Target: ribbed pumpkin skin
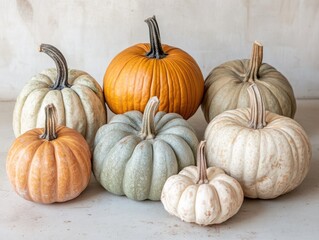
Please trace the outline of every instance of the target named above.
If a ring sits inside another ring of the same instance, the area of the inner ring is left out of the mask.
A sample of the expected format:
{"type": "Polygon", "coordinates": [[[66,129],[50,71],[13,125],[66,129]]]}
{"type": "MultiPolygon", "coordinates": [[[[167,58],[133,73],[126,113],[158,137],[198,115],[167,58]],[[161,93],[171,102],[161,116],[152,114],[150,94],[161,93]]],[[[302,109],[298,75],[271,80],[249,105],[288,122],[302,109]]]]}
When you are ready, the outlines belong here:
{"type": "Polygon", "coordinates": [[[183,168],[190,165],[194,165],[195,161],[196,148],[198,141],[193,129],[180,115],[173,113],[167,114],[163,112],[158,112],[155,116],[154,120],[156,132],[154,138],[144,140],[141,136],[141,130],[143,114],[137,111],[131,111],[124,114],[114,116],[110,122],[99,129],[96,135],[93,160],[93,172],[98,182],[107,190],[118,195],[125,195],[129,198],[136,200],[160,200],[161,191],[164,184],[168,177],[176,173],[183,168]]]}
{"type": "Polygon", "coordinates": [[[145,55],[150,49],[150,44],[138,44],[124,50],[115,57],[107,68],[104,78],[104,93],[106,101],[109,107],[114,113],[119,114],[132,110],[143,111],[149,98],[157,95],[160,101],[159,111],[172,112],[180,114],[186,119],[192,116],[196,111],[201,102],[204,90],[204,80],[200,68],[192,57],[183,50],[163,44],[162,47],[167,56],[161,59],[149,58],[145,55]]]}
{"type": "Polygon", "coordinates": [[[33,129],[21,135],[15,140],[8,153],[6,169],[10,181],[15,190],[19,195],[28,200],[40,203],[64,202],[72,199],[76,197],[85,189],[89,182],[91,173],[91,156],[89,147],[84,138],[75,130],[64,127],[58,127],[56,132],[59,138],[49,141],[38,137],[43,133],[43,129],[33,129]]]}
{"type": "MultiPolygon", "coordinates": [[[[211,121],[217,115],[227,110],[249,107],[249,99],[247,89],[251,83],[243,81],[247,72],[249,71],[249,62],[248,58],[243,60],[236,60],[227,62],[213,69],[207,77],[205,81],[205,88],[202,106],[203,113],[207,122],[211,121]]],[[[293,118],[296,110],[296,102],[292,87],[286,78],[272,66],[264,62],[259,69],[258,73],[259,77],[255,81],[263,97],[266,110],[268,110],[275,113],[293,118]]]]}
{"type": "Polygon", "coordinates": [[[31,129],[44,127],[45,112],[44,109],[47,104],[53,103],[57,108],[58,120],[57,124],[69,127],[78,131],[84,136],[90,146],[93,146],[95,134],[99,127],[106,123],[106,111],[103,92],[96,80],[86,73],[82,71],[69,69],[68,74],[68,82],[72,85],[70,88],[66,87],[61,90],[54,90],[50,89],[57,77],[57,70],[53,68],[43,71],[32,78],[23,89],[17,99],[13,116],[13,125],[14,133],[16,137],[31,129]]]}
{"type": "Polygon", "coordinates": [[[226,173],[233,177],[240,182],[246,197],[255,198],[270,199],[289,192],[301,184],[309,169],[311,156],[311,146],[308,138],[304,130],[297,122],[292,119],[285,117],[266,111],[266,121],[267,125],[262,129],[255,130],[247,127],[250,116],[250,109],[245,108],[227,111],[219,115],[210,122],[205,132],[205,138],[207,141],[207,160],[208,166],[215,166],[224,169],[226,173]]]}
{"type": "Polygon", "coordinates": [[[208,183],[204,184],[197,184],[198,176],[198,170],[196,166],[188,166],[176,175],[171,176],[166,182],[163,188],[161,199],[164,206],[165,210],[187,222],[194,222],[201,225],[206,225],[222,223],[237,213],[243,202],[244,196],[240,184],[233,178],[225,174],[223,170],[215,167],[211,167],[206,170],[207,173],[208,183]]]}

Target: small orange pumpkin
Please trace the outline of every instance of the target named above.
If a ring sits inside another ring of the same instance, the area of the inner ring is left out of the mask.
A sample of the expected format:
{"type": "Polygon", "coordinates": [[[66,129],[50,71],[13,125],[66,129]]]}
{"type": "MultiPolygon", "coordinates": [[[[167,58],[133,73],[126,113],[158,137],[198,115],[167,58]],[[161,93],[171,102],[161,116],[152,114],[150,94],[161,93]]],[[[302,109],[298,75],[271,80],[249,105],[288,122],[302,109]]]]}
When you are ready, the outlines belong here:
{"type": "Polygon", "coordinates": [[[32,129],[21,135],[15,140],[8,153],[6,168],[9,179],[15,190],[19,195],[28,200],[41,203],[65,202],[78,196],[87,186],[89,182],[91,173],[91,154],[87,143],[82,135],[75,130],[62,126],[56,127],[56,108],[51,103],[45,107],[45,128],[40,128],[32,129]]]}
{"type": "Polygon", "coordinates": [[[111,62],[106,71],[104,78],[104,94],[109,107],[115,114],[121,114],[131,110],[136,110],[143,112],[148,100],[153,96],[158,96],[160,102],[159,111],[178,113],[187,119],[193,115],[196,111],[201,102],[204,90],[204,80],[200,69],[196,62],[189,54],[178,48],[162,44],[161,45],[159,29],[154,16],[145,20],[149,27],[150,33],[150,44],[137,44],[126,49],[117,55],[111,62]]]}

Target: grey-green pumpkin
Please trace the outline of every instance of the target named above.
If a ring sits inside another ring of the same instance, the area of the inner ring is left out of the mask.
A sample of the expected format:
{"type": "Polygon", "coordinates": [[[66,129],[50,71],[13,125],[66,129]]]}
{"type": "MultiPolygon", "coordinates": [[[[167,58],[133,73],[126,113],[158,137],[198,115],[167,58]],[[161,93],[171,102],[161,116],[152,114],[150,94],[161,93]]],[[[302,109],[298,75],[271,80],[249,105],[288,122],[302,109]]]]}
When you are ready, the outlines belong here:
{"type": "Polygon", "coordinates": [[[56,65],[56,68],[47,69],[36,75],[25,85],[18,97],[15,105],[13,117],[13,125],[14,133],[16,137],[31,129],[44,127],[45,118],[44,109],[48,104],[55,104],[57,111],[57,124],[66,126],[76,130],[81,133],[92,149],[93,147],[94,138],[99,127],[106,123],[106,110],[104,98],[102,90],[96,80],[87,73],[80,70],[68,69],[66,60],[60,51],[52,45],[46,44],[41,44],[40,51],[45,53],[53,59],[56,65]]]}
{"type": "Polygon", "coordinates": [[[108,124],[106,124],[99,129],[94,142],[93,165],[93,172],[98,182],[108,191],[118,195],[125,195],[129,198],[136,200],[160,200],[161,192],[164,184],[168,177],[177,173],[186,166],[194,165],[198,142],[196,135],[189,123],[178,114],[174,113],[157,112],[159,101],[157,97],[152,97],[148,102],[145,108],[144,114],[138,111],[130,111],[123,114],[115,115],[108,124]]]}
{"type": "Polygon", "coordinates": [[[262,63],[263,57],[263,47],[260,43],[256,42],[253,45],[252,56],[250,60],[248,59],[228,61],[213,69],[209,74],[205,80],[205,86],[204,95],[202,103],[202,108],[206,121],[209,122],[217,115],[227,110],[249,107],[249,97],[246,89],[253,83],[257,85],[265,102],[264,102],[266,109],[274,113],[292,118],[293,118],[296,110],[296,102],[292,87],[284,75],[283,75],[273,67],[266,63],[262,63]]]}

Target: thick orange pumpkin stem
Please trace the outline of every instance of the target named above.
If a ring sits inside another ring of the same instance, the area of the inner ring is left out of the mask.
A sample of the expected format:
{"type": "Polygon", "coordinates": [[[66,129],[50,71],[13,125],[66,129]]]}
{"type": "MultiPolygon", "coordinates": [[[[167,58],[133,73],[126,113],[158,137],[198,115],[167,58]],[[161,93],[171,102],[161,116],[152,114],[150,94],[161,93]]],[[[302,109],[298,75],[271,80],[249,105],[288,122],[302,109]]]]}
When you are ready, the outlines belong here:
{"type": "Polygon", "coordinates": [[[206,140],[199,142],[199,144],[197,150],[197,161],[198,175],[198,179],[196,183],[199,184],[208,183],[207,172],[207,164],[205,156],[205,154],[206,140]]]}
{"type": "Polygon", "coordinates": [[[39,137],[49,141],[53,140],[57,138],[56,127],[56,109],[54,105],[52,104],[50,104],[45,107],[45,122],[44,133],[39,137]]]}
{"type": "Polygon", "coordinates": [[[160,33],[159,29],[155,16],[148,18],[144,21],[148,24],[150,37],[150,50],[146,55],[147,57],[152,58],[160,59],[165,57],[167,55],[164,51],[161,44],[160,33]]]}
{"type": "Polygon", "coordinates": [[[40,52],[44,52],[45,53],[53,59],[56,65],[57,73],[57,77],[54,84],[51,87],[51,89],[56,90],[60,90],[66,87],[71,87],[71,86],[68,82],[68,69],[66,61],[64,57],[60,51],[55,47],[51,45],[47,44],[41,44],[39,50],[40,52]]]}
{"type": "Polygon", "coordinates": [[[145,108],[142,121],[142,125],[141,132],[140,136],[144,139],[150,139],[154,138],[156,132],[155,131],[155,125],[154,118],[157,110],[159,106],[159,101],[158,97],[154,96],[155,97],[150,98],[145,108]]]}
{"type": "Polygon", "coordinates": [[[250,100],[250,114],[249,127],[255,129],[260,129],[266,126],[266,122],[265,117],[266,113],[264,103],[262,97],[258,88],[256,84],[253,84],[247,88],[250,100]]]}
{"type": "Polygon", "coordinates": [[[253,45],[252,56],[250,60],[249,67],[249,69],[245,76],[244,82],[249,82],[253,83],[258,79],[258,75],[259,69],[262,64],[263,56],[263,47],[259,42],[255,41],[253,45]]]}

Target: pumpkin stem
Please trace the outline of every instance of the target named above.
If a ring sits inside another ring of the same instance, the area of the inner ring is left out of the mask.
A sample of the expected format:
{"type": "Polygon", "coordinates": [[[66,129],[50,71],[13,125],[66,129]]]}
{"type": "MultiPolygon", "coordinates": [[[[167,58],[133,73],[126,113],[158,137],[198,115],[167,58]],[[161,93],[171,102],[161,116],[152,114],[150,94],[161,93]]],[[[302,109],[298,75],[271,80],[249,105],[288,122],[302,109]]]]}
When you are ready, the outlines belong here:
{"type": "Polygon", "coordinates": [[[245,79],[242,81],[247,82],[249,82],[254,83],[256,79],[257,80],[259,76],[258,75],[259,69],[262,64],[263,56],[263,46],[259,42],[255,41],[253,45],[252,54],[249,65],[249,69],[247,73],[245,75],[245,79]]]}
{"type": "Polygon", "coordinates": [[[57,119],[56,113],[56,109],[54,105],[52,104],[48,104],[45,108],[45,123],[44,132],[41,136],[40,134],[40,138],[45,139],[49,141],[53,140],[57,138],[56,127],[56,117],[57,119]]]}
{"type": "Polygon", "coordinates": [[[167,54],[164,51],[161,44],[160,33],[159,29],[155,16],[148,18],[144,21],[148,24],[149,29],[150,41],[150,50],[147,54],[146,52],[146,56],[150,58],[154,58],[158,59],[165,58],[167,54]]]}
{"type": "Polygon", "coordinates": [[[198,177],[197,184],[202,184],[207,183],[209,182],[207,176],[207,164],[205,156],[205,154],[206,140],[199,142],[199,144],[197,150],[197,159],[198,177]]]}
{"type": "Polygon", "coordinates": [[[159,105],[159,101],[158,97],[154,96],[155,97],[150,98],[146,106],[143,114],[142,125],[140,136],[144,139],[153,139],[155,135],[155,124],[154,120],[155,114],[157,110],[159,105]]]}
{"type": "Polygon", "coordinates": [[[250,110],[251,108],[250,114],[249,127],[255,129],[261,129],[267,125],[266,122],[265,118],[266,114],[264,103],[262,97],[258,88],[256,84],[252,84],[247,88],[250,100],[250,110]]]}
{"type": "Polygon", "coordinates": [[[64,57],[60,51],[55,47],[51,45],[47,44],[41,44],[39,50],[40,52],[44,52],[45,53],[53,59],[56,65],[57,73],[57,77],[54,84],[51,87],[52,90],[60,90],[66,87],[70,88],[71,86],[68,82],[68,70],[67,63],[64,57]]]}

